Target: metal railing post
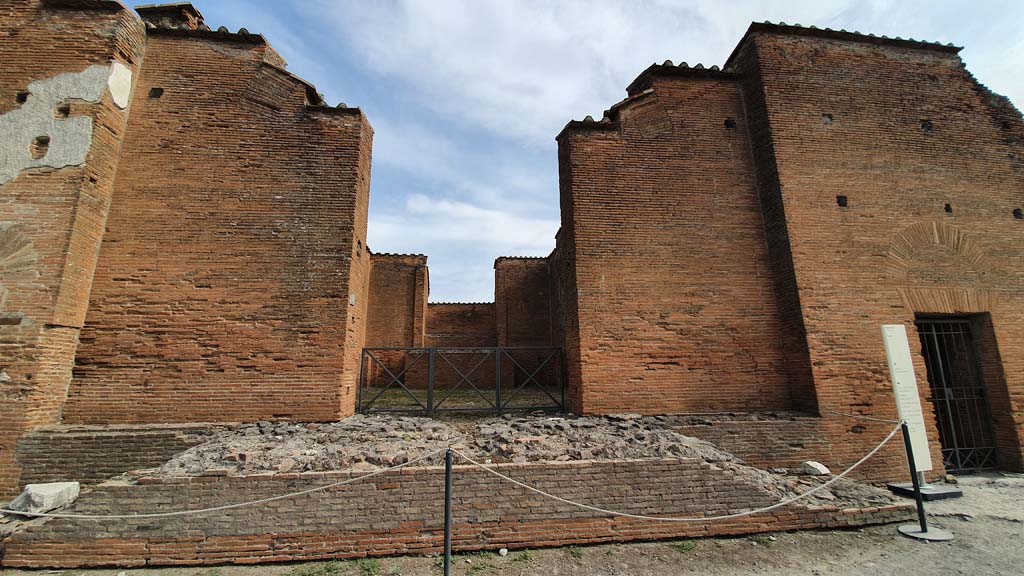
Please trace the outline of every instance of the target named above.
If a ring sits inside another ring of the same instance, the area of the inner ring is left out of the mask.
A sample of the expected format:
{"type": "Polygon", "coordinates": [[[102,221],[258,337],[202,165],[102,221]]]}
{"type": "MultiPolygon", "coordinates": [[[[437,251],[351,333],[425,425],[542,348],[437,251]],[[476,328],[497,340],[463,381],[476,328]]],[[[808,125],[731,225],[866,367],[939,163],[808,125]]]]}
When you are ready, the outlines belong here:
{"type": "Polygon", "coordinates": [[[501,394],[501,357],[503,352],[501,348],[496,348],[495,351],[495,400],[496,414],[500,417],[502,413],[501,394]]]}
{"type": "Polygon", "coordinates": [[[428,417],[433,415],[433,397],[435,378],[435,349],[430,347],[428,355],[428,370],[427,397],[426,414],[428,417]]]}
{"type": "Polygon", "coordinates": [[[366,351],[365,349],[360,352],[360,366],[359,379],[357,383],[357,412],[362,413],[362,399],[364,383],[364,380],[366,376],[366,351]]]}
{"type": "Polygon", "coordinates": [[[558,350],[559,358],[558,369],[559,379],[558,379],[561,395],[561,404],[560,409],[562,413],[567,412],[566,403],[566,389],[568,380],[567,363],[564,353],[564,348],[559,347],[558,350]]]}
{"type": "Polygon", "coordinates": [[[452,541],[452,473],[453,457],[451,448],[449,447],[446,452],[445,471],[445,491],[444,514],[444,555],[443,572],[445,576],[450,576],[451,567],[452,541]]]}

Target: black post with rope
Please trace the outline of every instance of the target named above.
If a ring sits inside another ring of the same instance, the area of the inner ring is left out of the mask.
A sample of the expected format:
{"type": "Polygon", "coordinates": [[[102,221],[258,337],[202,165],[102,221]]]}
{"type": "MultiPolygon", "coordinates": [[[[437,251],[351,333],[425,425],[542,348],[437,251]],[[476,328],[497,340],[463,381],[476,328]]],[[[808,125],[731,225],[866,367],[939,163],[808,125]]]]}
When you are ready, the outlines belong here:
{"type": "Polygon", "coordinates": [[[451,448],[446,449],[445,468],[445,490],[444,513],[444,549],[443,572],[444,576],[450,576],[451,567],[452,539],[452,516],[451,512],[452,504],[452,477],[453,455],[451,448]]]}

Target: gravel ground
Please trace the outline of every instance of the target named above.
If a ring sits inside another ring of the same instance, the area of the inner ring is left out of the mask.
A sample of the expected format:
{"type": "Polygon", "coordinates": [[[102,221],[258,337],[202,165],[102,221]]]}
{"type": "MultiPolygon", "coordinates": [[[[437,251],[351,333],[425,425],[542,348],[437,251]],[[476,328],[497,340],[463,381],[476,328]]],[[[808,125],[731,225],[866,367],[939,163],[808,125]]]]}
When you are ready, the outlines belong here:
{"type": "MultiPolygon", "coordinates": [[[[205,442],[179,454],[159,468],[142,474],[165,477],[201,475],[208,470],[225,470],[234,475],[267,472],[303,472],[352,469],[362,471],[397,465],[454,444],[478,462],[528,462],[653,458],[695,458],[736,474],[780,499],[807,492],[826,478],[786,474],[784,470],[767,471],[747,466],[731,454],[707,442],[675,432],[672,417],[624,415],[602,417],[526,416],[491,417],[444,421],[415,417],[357,415],[339,422],[305,424],[261,422],[216,432],[205,442]]],[[[892,501],[887,492],[844,479],[806,499],[811,504],[840,503],[855,506],[885,505],[892,501]]],[[[422,465],[440,465],[444,459],[440,453],[422,465]]]]}
{"type": "MultiPolygon", "coordinates": [[[[692,574],[711,576],[746,574],[789,576],[877,576],[891,574],[906,576],[982,575],[991,576],[1024,574],[1024,476],[993,474],[961,478],[964,498],[928,503],[931,522],[956,534],[953,541],[946,543],[923,543],[897,535],[895,525],[869,527],[864,530],[781,533],[729,539],[713,538],[664,542],[520,551],[512,551],[506,558],[494,554],[456,555],[453,574],[483,576],[524,576],[544,573],[551,576],[654,576],[692,574]]],[[[240,567],[144,569],[135,570],[3,571],[4,576],[37,576],[44,573],[65,576],[161,576],[430,576],[441,574],[437,558],[407,557],[371,560],[240,567]]]]}

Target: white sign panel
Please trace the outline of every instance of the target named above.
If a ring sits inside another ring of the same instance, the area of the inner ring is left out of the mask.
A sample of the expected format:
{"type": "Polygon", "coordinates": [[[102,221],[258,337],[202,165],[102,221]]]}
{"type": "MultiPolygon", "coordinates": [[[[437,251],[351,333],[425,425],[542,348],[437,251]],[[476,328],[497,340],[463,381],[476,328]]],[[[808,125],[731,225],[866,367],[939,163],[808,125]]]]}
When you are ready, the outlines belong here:
{"type": "Polygon", "coordinates": [[[925,428],[924,419],[908,341],[905,326],[902,324],[882,325],[883,337],[897,409],[900,418],[907,422],[917,471],[927,471],[933,469],[925,428]]]}

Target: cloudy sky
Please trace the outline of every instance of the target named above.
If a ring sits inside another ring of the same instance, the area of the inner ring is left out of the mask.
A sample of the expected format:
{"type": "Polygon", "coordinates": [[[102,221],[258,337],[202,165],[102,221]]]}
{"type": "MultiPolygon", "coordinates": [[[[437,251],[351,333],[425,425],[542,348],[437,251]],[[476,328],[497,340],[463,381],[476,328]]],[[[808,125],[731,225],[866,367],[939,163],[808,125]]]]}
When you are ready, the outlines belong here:
{"type": "Polygon", "coordinates": [[[329,102],[362,107],[375,130],[368,246],[376,252],[411,252],[429,255],[432,301],[493,301],[493,258],[502,255],[548,255],[558,226],[556,135],[568,120],[599,114],[625,95],[625,86],[649,64],[666,60],[721,65],[751,21],[786,22],[954,43],[966,47],[961,55],[977,78],[996,92],[1009,96],[1020,109],[1024,101],[1024,5],[1020,0],[944,2],[937,0],[795,0],[775,2],[712,0],[451,0],[191,0],[205,15],[207,24],[263,33],[288,62],[290,70],[315,84],[329,102]]]}

